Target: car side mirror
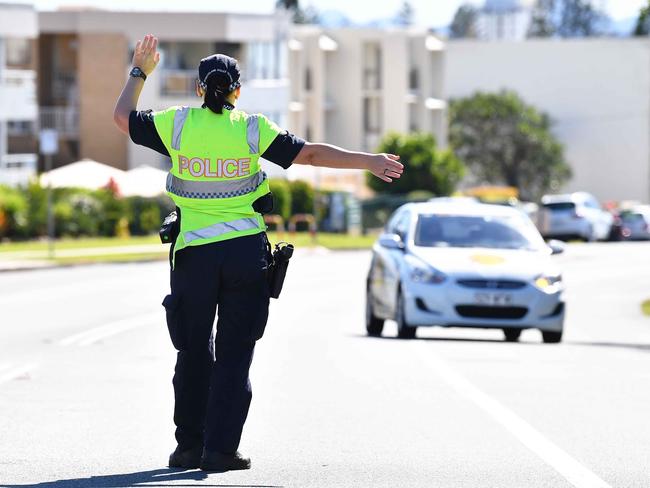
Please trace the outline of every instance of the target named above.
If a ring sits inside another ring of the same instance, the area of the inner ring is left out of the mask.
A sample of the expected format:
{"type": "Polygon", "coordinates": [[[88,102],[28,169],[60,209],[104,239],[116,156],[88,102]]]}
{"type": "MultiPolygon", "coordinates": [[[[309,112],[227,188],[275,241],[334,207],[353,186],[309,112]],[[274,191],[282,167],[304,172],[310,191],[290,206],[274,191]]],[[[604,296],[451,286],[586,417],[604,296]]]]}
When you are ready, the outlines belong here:
{"type": "Polygon", "coordinates": [[[400,235],[396,234],[382,234],[379,238],[378,242],[381,247],[388,249],[403,250],[405,246],[403,241],[400,235]]]}
{"type": "Polygon", "coordinates": [[[558,240],[548,240],[547,244],[551,251],[551,254],[554,255],[560,254],[564,252],[567,245],[563,242],[558,240]]]}

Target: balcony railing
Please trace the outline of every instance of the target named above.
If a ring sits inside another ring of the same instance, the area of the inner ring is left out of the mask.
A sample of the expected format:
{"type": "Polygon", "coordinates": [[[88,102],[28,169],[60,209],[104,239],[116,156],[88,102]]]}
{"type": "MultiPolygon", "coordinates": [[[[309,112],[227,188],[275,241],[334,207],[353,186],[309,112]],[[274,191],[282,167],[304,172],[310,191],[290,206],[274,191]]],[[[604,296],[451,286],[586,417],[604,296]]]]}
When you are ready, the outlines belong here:
{"type": "Polygon", "coordinates": [[[188,97],[193,95],[195,91],[196,70],[178,70],[166,69],[161,71],[161,95],[171,97],[188,97]]]}
{"type": "Polygon", "coordinates": [[[61,137],[68,138],[75,138],[79,136],[79,112],[77,108],[73,107],[40,107],[40,129],[53,129],[57,131],[61,137]]]}
{"type": "Polygon", "coordinates": [[[64,101],[69,103],[77,101],[77,75],[73,72],[59,72],[53,75],[51,83],[52,97],[60,102],[64,101]]]}
{"type": "Polygon", "coordinates": [[[23,185],[28,183],[30,179],[36,176],[37,168],[37,154],[8,154],[0,156],[0,184],[4,184],[12,186],[23,185]]]}

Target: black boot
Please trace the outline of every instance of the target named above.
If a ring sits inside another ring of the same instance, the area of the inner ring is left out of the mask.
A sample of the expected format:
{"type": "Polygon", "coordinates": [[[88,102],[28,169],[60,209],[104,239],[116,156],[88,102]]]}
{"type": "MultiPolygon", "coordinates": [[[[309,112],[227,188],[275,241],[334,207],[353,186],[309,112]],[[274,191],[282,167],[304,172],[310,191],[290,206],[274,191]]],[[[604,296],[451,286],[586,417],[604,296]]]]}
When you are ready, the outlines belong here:
{"type": "Polygon", "coordinates": [[[200,465],[200,469],[204,471],[213,471],[222,472],[234,470],[243,470],[250,469],[251,465],[250,459],[243,456],[238,452],[231,454],[226,454],[214,451],[208,451],[204,450],[200,465]]]}
{"type": "Polygon", "coordinates": [[[200,467],[203,448],[199,447],[185,450],[180,450],[180,446],[178,446],[169,458],[169,467],[174,468],[196,469],[200,467]]]}

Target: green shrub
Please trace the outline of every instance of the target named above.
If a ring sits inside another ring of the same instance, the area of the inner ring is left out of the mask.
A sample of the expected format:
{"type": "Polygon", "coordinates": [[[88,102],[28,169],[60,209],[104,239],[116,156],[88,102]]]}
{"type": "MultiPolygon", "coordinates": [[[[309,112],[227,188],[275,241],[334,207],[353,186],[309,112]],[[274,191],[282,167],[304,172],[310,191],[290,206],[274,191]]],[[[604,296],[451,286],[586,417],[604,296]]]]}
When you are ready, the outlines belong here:
{"type": "Polygon", "coordinates": [[[314,191],[312,187],[308,182],[300,180],[289,182],[289,186],[291,194],[291,215],[300,214],[313,214],[314,210],[314,191]]]}
{"type": "Polygon", "coordinates": [[[27,202],[27,209],[25,231],[24,237],[32,238],[47,235],[47,196],[46,189],[37,182],[32,182],[24,189],[27,202]]]}
{"type": "Polygon", "coordinates": [[[272,213],[279,215],[286,220],[290,219],[292,206],[292,197],[289,183],[283,179],[271,179],[269,182],[271,191],[274,197],[274,209],[272,213]]]}
{"type": "Polygon", "coordinates": [[[28,206],[26,198],[23,192],[7,186],[0,185],[0,238],[13,237],[21,237],[26,231],[25,227],[27,222],[26,215],[28,206]]]}
{"type": "MultiPolygon", "coordinates": [[[[157,199],[153,198],[136,197],[127,198],[127,216],[129,224],[129,231],[131,235],[146,235],[157,232],[160,226],[162,214],[164,210],[157,199]]],[[[164,214],[166,216],[168,212],[164,214]]]]}

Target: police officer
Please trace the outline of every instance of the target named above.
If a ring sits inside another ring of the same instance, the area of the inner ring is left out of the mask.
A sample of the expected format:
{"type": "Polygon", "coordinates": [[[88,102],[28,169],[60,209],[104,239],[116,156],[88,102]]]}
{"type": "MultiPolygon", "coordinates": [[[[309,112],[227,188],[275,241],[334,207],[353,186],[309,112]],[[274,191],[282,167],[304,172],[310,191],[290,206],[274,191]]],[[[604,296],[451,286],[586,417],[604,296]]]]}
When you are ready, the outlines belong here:
{"type": "Polygon", "coordinates": [[[177,445],[169,460],[169,467],[198,468],[209,471],[223,471],[250,468],[250,460],[237,451],[251,400],[249,370],[256,341],[262,337],[267,322],[269,297],[266,275],[269,259],[263,212],[269,195],[268,181],[260,165],[260,157],[287,169],[292,163],[327,167],[365,169],[387,182],[400,177],[403,169],[398,156],[347,151],[331,145],[310,143],[280,128],[261,114],[251,115],[234,108],[241,90],[239,65],[235,59],[218,53],[200,61],[195,91],[204,101],[202,108],[174,107],[158,112],[136,110],[139,97],[147,78],[159,63],[158,39],[149,34],[136,44],[130,76],[118,100],[114,114],[115,124],[135,142],[171,158],[172,164],[165,189],[180,211],[180,231],[170,253],[171,269],[171,292],[164,300],[170,336],[178,352],[173,382],[175,394],[174,417],[177,445]],[[216,338],[211,334],[218,308],[216,338]]]}

